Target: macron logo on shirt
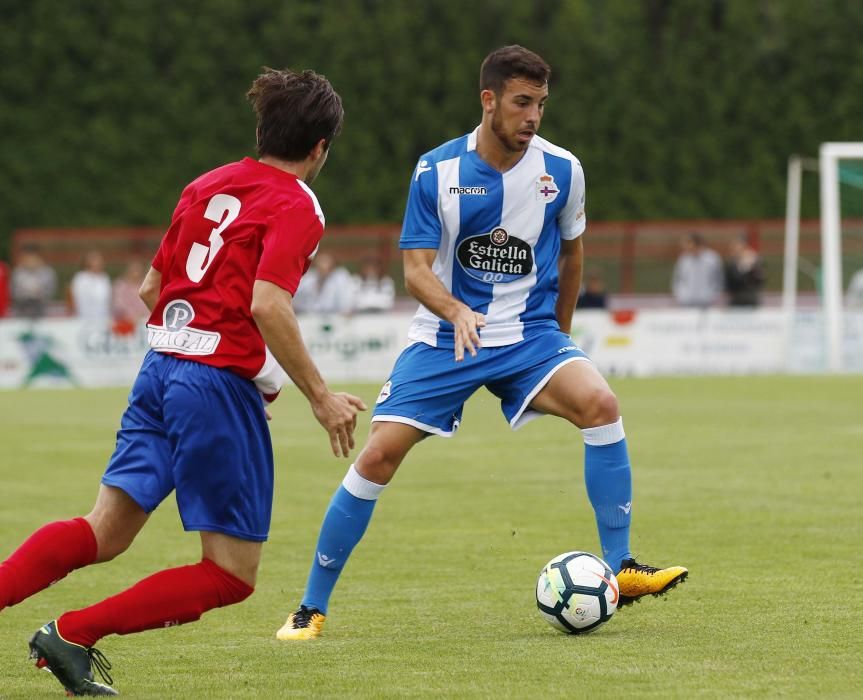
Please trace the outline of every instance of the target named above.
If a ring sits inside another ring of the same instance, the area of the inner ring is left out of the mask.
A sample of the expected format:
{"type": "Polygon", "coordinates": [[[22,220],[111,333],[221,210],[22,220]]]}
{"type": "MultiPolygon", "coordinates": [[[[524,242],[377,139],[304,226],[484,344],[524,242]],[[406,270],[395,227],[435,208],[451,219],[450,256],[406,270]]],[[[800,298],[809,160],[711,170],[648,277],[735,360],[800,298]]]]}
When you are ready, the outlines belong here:
{"type": "Polygon", "coordinates": [[[449,193],[453,195],[478,195],[483,196],[487,195],[487,189],[483,186],[453,186],[449,188],[449,193]]]}
{"type": "Polygon", "coordinates": [[[433,169],[428,164],[428,160],[423,160],[419,162],[416,170],[415,181],[419,179],[420,175],[433,169]]]}

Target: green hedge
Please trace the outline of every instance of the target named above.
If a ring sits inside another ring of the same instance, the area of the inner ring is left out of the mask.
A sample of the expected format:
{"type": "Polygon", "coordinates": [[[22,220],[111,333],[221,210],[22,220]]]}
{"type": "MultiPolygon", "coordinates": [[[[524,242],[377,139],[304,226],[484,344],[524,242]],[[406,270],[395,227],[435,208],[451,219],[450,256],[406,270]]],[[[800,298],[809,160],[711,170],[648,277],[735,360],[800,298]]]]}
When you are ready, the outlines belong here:
{"type": "MultiPolygon", "coordinates": [[[[539,51],[552,65],[555,73],[542,134],[577,153],[586,167],[590,215],[596,219],[777,217],[783,214],[786,159],[791,152],[814,154],[820,141],[863,139],[863,3],[833,0],[545,0],[517,3],[506,0],[290,0],[78,0],[22,0],[4,4],[4,22],[0,24],[2,109],[0,113],[0,257],[7,255],[10,231],[31,226],[162,224],[168,220],[182,186],[202,171],[253,152],[254,122],[243,93],[262,65],[311,67],[328,76],[344,98],[347,114],[344,131],[316,188],[330,221],[344,223],[398,221],[409,176],[419,153],[471,129],[479,119],[477,76],[481,58],[496,46],[517,42],[539,51]]],[[[812,213],[815,191],[806,204],[812,213]]]]}

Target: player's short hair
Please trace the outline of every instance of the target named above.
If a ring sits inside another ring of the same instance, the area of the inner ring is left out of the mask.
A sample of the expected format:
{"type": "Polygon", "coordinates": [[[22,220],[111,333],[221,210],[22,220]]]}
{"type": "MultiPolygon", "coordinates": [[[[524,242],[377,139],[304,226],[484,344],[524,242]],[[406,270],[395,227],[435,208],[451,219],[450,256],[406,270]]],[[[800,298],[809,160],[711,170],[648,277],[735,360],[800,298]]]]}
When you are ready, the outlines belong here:
{"type": "Polygon", "coordinates": [[[507,80],[514,78],[521,78],[539,85],[547,84],[551,76],[551,68],[539,55],[519,45],[512,45],[500,48],[490,53],[483,61],[480,72],[480,90],[491,90],[498,95],[502,93],[507,80]]]}
{"type": "Polygon", "coordinates": [[[289,69],[279,70],[265,67],[264,72],[255,79],[247,93],[247,98],[252,105],[257,117],[257,152],[259,156],[268,155],[288,161],[303,161],[320,140],[324,138],[326,149],[341,130],[344,114],[341,98],[326,78],[309,69],[299,73],[289,69]]]}

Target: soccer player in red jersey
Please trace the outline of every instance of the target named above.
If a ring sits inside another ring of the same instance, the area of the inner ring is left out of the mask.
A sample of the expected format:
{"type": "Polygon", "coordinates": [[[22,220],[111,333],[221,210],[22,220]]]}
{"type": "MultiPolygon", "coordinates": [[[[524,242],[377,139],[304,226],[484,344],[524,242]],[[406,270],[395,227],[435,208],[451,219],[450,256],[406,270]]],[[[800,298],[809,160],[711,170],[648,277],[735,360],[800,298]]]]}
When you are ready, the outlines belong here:
{"type": "Polygon", "coordinates": [[[37,631],[30,641],[31,658],[50,670],[72,695],[116,695],[104,656],[93,645],[105,635],[131,633],[195,621],[207,610],[240,602],[253,592],[263,541],[268,537],[273,493],[273,460],[265,404],[276,397],[287,374],[309,401],[314,415],[328,433],[334,455],[346,457],[354,446],[356,415],[366,407],[357,396],[330,392],[305,348],[292,307],[292,297],[318,246],[324,230],[324,215],[309,185],[321,169],[344,118],[341,99],[325,78],[311,71],[267,70],[255,80],[247,95],[257,115],[257,160],[247,158],[204,174],[185,188],[140,292],[152,313],[147,326],[150,348],[134,385],[94,508],[84,517],[48,524],[33,534],[0,567],[0,609],[17,603],[81,567],[112,559],[127,549],[159,503],[174,490],[184,529],[201,532],[202,560],[196,564],[162,571],[91,607],[63,614],[37,631]],[[94,667],[108,685],[94,680],[94,667]]]}

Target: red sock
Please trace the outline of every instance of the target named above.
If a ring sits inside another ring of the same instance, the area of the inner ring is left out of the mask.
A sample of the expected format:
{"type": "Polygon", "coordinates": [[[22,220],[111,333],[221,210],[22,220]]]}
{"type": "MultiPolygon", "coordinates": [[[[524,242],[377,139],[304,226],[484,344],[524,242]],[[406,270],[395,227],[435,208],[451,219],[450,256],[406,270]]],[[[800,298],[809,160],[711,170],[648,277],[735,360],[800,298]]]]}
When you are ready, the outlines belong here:
{"type": "Polygon", "coordinates": [[[100,638],[112,633],[123,635],[157,628],[174,626],[197,620],[208,610],[240,602],[253,593],[253,588],[207,559],[203,559],[200,563],[158,572],[120,593],[90,607],[62,615],[56,623],[65,640],[87,647],[93,646],[100,638]]]}
{"type": "Polygon", "coordinates": [[[16,604],[61,579],[74,570],[94,563],[97,555],[97,542],[92,529],[84,517],[71,520],[55,522],[45,525],[34,533],[5,561],[0,566],[0,609],[16,604]]]}

